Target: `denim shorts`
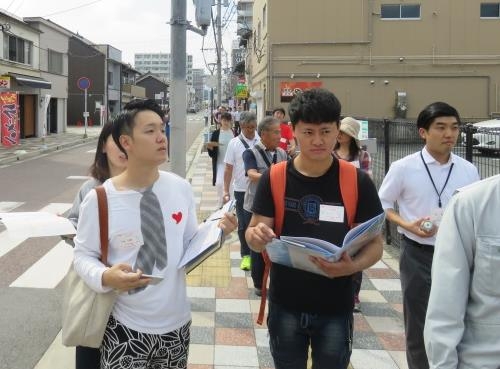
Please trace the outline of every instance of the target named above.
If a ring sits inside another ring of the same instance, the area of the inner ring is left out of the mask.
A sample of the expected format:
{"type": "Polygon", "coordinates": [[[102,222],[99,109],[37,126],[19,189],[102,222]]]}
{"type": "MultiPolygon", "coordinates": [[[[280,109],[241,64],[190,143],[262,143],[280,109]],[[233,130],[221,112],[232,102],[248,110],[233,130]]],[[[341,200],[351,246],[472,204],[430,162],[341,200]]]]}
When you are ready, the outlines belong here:
{"type": "Polygon", "coordinates": [[[275,369],[306,369],[309,347],[311,347],[312,357],[312,369],[346,369],[349,363],[352,349],[353,321],[352,312],[348,312],[331,315],[314,314],[291,311],[281,306],[269,301],[268,327],[269,331],[271,353],[274,361],[275,369]]]}

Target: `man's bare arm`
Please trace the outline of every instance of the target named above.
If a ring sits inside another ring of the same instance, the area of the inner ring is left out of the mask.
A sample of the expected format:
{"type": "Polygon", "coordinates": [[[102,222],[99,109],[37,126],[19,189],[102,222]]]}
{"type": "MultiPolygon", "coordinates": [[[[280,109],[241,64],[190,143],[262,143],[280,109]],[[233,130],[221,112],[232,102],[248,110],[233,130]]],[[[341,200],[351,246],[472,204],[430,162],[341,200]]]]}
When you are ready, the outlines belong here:
{"type": "Polygon", "coordinates": [[[267,217],[257,214],[253,214],[249,225],[245,233],[245,237],[250,248],[254,251],[259,252],[263,251],[265,247],[276,235],[273,230],[274,224],[274,218],[267,217]]]}

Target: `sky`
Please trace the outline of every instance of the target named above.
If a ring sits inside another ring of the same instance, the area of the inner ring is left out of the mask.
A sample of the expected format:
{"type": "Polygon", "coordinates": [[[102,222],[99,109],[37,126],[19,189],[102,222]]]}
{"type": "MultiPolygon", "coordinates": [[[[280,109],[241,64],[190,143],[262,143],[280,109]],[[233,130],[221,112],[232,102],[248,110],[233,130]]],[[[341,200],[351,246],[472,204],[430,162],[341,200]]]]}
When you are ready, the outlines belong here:
{"type": "MultiPolygon", "coordinates": [[[[134,59],[134,53],[151,52],[157,52],[170,53],[170,27],[167,23],[171,16],[171,0],[0,0],[0,8],[20,17],[42,17],[50,20],[73,32],[77,32],[85,38],[97,44],[108,44],[122,51],[122,60],[133,65],[134,59]]],[[[213,27],[210,27],[204,41],[202,36],[187,30],[187,53],[193,55],[193,68],[202,68],[206,69],[203,54],[207,63],[215,63],[216,57],[213,27]],[[206,51],[202,53],[202,46],[206,51]]],[[[236,38],[236,17],[235,0],[228,0],[228,7],[222,7],[223,21],[223,48],[227,53],[227,61],[231,64],[231,41],[236,38]],[[224,19],[230,19],[227,23],[224,28],[224,19]]],[[[187,20],[196,25],[195,21],[193,0],[187,0],[187,20]]],[[[225,68],[226,57],[223,51],[222,61],[225,68]]],[[[214,5],[213,9],[215,18],[216,7],[214,5]]]]}

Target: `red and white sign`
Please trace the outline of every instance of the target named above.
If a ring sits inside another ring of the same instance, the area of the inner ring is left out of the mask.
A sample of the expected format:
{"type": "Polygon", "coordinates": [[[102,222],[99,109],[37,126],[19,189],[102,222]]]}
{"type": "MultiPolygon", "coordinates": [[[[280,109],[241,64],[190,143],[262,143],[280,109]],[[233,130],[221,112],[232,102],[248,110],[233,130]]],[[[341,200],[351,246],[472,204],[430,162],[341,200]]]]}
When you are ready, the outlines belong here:
{"type": "Polygon", "coordinates": [[[13,92],[2,92],[0,95],[0,120],[1,142],[4,147],[11,147],[19,144],[20,135],[19,118],[19,114],[18,95],[13,92]]]}
{"type": "Polygon", "coordinates": [[[313,82],[280,82],[280,102],[289,102],[298,94],[304,91],[309,89],[322,87],[322,81],[315,81],[313,82]]]}

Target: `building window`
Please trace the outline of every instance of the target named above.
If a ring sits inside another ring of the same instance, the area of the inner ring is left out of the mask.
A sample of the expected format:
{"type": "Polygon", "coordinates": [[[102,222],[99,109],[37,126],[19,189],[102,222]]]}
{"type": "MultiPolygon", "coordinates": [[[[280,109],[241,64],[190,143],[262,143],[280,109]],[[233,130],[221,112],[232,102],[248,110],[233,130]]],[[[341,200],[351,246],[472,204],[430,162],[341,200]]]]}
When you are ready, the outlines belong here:
{"type": "Polygon", "coordinates": [[[113,85],[113,73],[112,71],[108,71],[108,85],[111,86],[113,85]]]}
{"type": "Polygon", "coordinates": [[[32,65],[32,42],[18,37],[4,34],[4,58],[10,61],[32,65]]]}
{"type": "Polygon", "coordinates": [[[500,18],[500,3],[481,3],[480,6],[480,17],[483,18],[500,18]]]}
{"type": "Polygon", "coordinates": [[[63,72],[63,54],[49,49],[48,52],[48,71],[51,73],[62,74],[63,72]]]}
{"type": "Polygon", "coordinates": [[[381,4],[381,19],[420,19],[420,4],[406,5],[408,4],[381,4]]]}

